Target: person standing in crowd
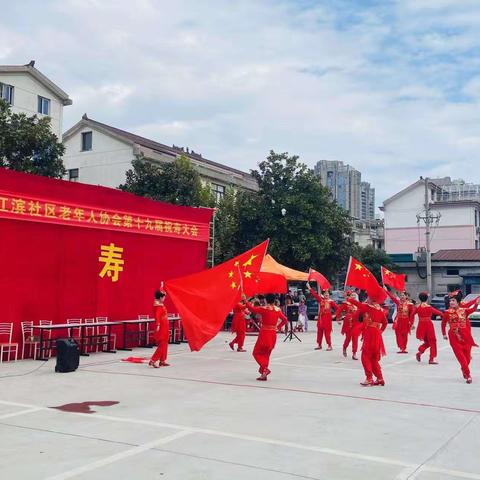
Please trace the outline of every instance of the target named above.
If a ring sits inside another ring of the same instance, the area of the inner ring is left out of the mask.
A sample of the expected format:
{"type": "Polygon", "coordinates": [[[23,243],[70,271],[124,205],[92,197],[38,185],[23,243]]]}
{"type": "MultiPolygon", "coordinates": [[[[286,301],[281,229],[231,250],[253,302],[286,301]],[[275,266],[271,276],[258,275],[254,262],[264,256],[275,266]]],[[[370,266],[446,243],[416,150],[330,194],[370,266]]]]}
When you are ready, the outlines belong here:
{"type": "Polygon", "coordinates": [[[230,348],[234,351],[234,345],[237,344],[237,352],[245,352],[247,351],[243,348],[246,335],[246,320],[245,315],[247,307],[246,306],[246,296],[242,293],[242,298],[240,302],[235,305],[233,309],[234,313],[232,321],[231,331],[236,333],[236,337],[229,343],[230,348]]]}
{"type": "Polygon", "coordinates": [[[346,290],[346,299],[339,307],[337,313],[337,320],[340,324],[340,317],[342,313],[344,313],[343,322],[341,333],[346,336],[343,345],[343,353],[344,357],[347,357],[347,349],[351,340],[352,344],[352,359],[357,360],[358,339],[360,334],[362,324],[359,321],[359,308],[351,302],[350,299],[355,299],[353,290],[346,290]]]}
{"type": "Polygon", "coordinates": [[[330,297],[330,292],[327,290],[323,292],[323,295],[320,295],[310,287],[310,283],[307,283],[307,288],[309,289],[310,293],[317,301],[319,305],[317,324],[317,345],[316,350],[322,350],[322,344],[324,334],[327,345],[327,351],[331,351],[333,349],[331,340],[332,324],[332,309],[336,313],[338,310],[338,306],[330,297]]]}
{"type": "Polygon", "coordinates": [[[386,355],[382,334],[388,324],[387,318],[384,310],[379,303],[382,299],[381,291],[379,292],[371,293],[368,298],[367,303],[361,303],[353,299],[349,299],[351,303],[358,307],[359,311],[363,316],[363,323],[362,330],[363,338],[361,359],[366,378],[361,384],[363,386],[372,386],[377,385],[384,386],[385,384],[380,364],[381,357],[386,355]],[[372,377],[376,377],[375,382],[372,377]]]}
{"type": "Polygon", "coordinates": [[[149,366],[156,368],[170,365],[166,362],[168,350],[169,332],[169,323],[167,310],[164,304],[166,293],[160,290],[156,290],[154,296],[154,303],[153,308],[154,312],[155,324],[154,338],[157,343],[157,347],[149,362],[149,366]]]}
{"type": "Polygon", "coordinates": [[[416,307],[415,312],[419,317],[416,333],[416,338],[423,342],[419,347],[416,356],[417,361],[421,362],[421,355],[430,347],[429,358],[429,364],[439,364],[436,360],[437,354],[437,343],[434,325],[432,321],[432,315],[443,317],[443,313],[427,303],[429,294],[426,292],[421,292],[419,295],[420,304],[416,307]]]}
{"type": "Polygon", "coordinates": [[[253,355],[256,361],[259,365],[259,370],[260,376],[257,380],[262,381],[266,381],[268,375],[272,372],[269,368],[270,356],[276,344],[277,330],[282,329],[282,327],[287,325],[288,321],[286,317],[282,312],[280,308],[274,305],[275,297],[273,294],[266,294],[266,306],[255,306],[247,301],[247,308],[252,312],[256,314],[260,314],[262,318],[262,325],[253,351],[253,355]]]}
{"type": "Polygon", "coordinates": [[[306,300],[300,300],[298,310],[298,320],[299,328],[301,328],[302,329],[298,331],[303,331],[307,332],[308,330],[308,320],[307,307],[305,301],[306,300]]]}
{"type": "Polygon", "coordinates": [[[415,309],[413,303],[408,301],[408,297],[406,292],[400,292],[399,298],[385,288],[386,292],[397,308],[396,316],[392,326],[395,331],[397,345],[400,350],[396,353],[403,354],[408,353],[407,348],[408,338],[414,322],[415,309]]]}
{"type": "Polygon", "coordinates": [[[472,379],[469,366],[471,359],[471,351],[472,347],[477,346],[472,336],[469,315],[476,311],[478,303],[480,302],[480,296],[475,300],[475,304],[468,308],[463,307],[459,305],[459,299],[456,297],[450,297],[449,309],[444,312],[441,327],[444,340],[448,339],[452,349],[460,365],[462,372],[464,378],[468,384],[472,383],[472,379]],[[446,329],[447,323],[449,326],[448,336],[447,338],[446,329]]]}

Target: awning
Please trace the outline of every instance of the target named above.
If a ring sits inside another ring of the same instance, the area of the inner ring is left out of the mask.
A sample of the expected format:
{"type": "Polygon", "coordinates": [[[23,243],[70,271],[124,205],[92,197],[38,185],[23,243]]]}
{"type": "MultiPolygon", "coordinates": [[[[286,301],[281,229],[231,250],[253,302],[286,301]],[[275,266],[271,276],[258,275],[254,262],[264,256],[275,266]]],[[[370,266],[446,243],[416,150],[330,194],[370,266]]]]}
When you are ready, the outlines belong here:
{"type": "Polygon", "coordinates": [[[266,254],[260,271],[283,275],[287,280],[306,281],[308,280],[308,273],[299,271],[293,269],[280,264],[271,255],[266,254]]]}

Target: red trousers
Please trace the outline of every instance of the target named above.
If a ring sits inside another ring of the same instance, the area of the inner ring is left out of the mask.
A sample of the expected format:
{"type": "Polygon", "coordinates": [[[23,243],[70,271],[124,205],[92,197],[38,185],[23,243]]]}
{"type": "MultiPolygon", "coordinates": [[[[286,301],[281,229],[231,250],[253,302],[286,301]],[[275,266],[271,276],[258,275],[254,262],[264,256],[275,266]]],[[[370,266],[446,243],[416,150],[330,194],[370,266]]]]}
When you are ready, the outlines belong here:
{"type": "Polygon", "coordinates": [[[364,369],[367,381],[372,381],[372,374],[379,380],[383,380],[382,372],[379,361],[380,359],[380,354],[375,352],[370,352],[363,350],[361,357],[362,365],[364,369]]]}
{"type": "Polygon", "coordinates": [[[400,331],[399,332],[398,327],[395,331],[397,344],[398,348],[403,351],[407,349],[408,337],[408,332],[400,331]]]}
{"type": "Polygon", "coordinates": [[[471,359],[471,353],[472,345],[464,343],[459,342],[455,337],[449,335],[450,344],[455,355],[461,367],[464,378],[470,377],[470,371],[469,366],[471,359]]]}
{"type": "Polygon", "coordinates": [[[262,374],[268,367],[271,353],[275,346],[276,342],[276,331],[272,330],[265,330],[261,329],[253,350],[253,356],[259,365],[259,372],[262,374]]]}
{"type": "Polygon", "coordinates": [[[158,345],[154,353],[151,358],[151,361],[155,362],[159,360],[162,362],[166,361],[168,349],[168,340],[160,340],[159,342],[158,340],[158,345]]]}
{"type": "Polygon", "coordinates": [[[319,320],[317,320],[317,343],[321,348],[322,344],[324,334],[325,335],[325,339],[328,346],[329,347],[331,347],[331,336],[332,328],[331,319],[330,322],[326,321],[323,319],[319,320]]]}
{"type": "Polygon", "coordinates": [[[357,331],[356,333],[353,328],[350,330],[346,330],[345,333],[345,339],[343,345],[343,349],[346,350],[350,343],[350,340],[352,343],[352,354],[356,354],[358,347],[358,340],[359,336],[357,331]]]}

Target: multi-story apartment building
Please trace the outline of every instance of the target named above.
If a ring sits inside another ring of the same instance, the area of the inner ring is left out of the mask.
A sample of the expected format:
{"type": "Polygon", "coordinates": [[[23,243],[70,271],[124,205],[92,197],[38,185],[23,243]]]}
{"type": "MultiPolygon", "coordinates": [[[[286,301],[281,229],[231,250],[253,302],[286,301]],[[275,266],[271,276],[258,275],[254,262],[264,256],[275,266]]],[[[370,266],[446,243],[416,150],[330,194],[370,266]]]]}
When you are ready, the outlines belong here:
{"type": "Polygon", "coordinates": [[[344,164],[342,161],[337,161],[321,160],[315,165],[314,170],[315,174],[319,176],[322,184],[330,189],[332,196],[339,205],[347,211],[354,218],[360,218],[360,196],[361,174],[359,171],[349,165],[344,164]]]}
{"type": "Polygon", "coordinates": [[[370,186],[370,183],[366,182],[361,182],[360,189],[360,218],[361,220],[373,222],[375,219],[375,189],[370,186]]]}
{"type": "Polygon", "coordinates": [[[6,65],[0,66],[0,97],[12,106],[13,113],[24,113],[29,116],[36,115],[40,117],[47,116],[51,117],[51,128],[61,142],[63,127],[63,107],[73,104],[67,93],[66,93],[37,69],[35,67],[35,61],[32,61],[26,65],[6,65]]]}
{"type": "Polygon", "coordinates": [[[80,121],[66,132],[62,138],[66,149],[63,159],[67,173],[68,180],[116,188],[126,180],[126,173],[131,167],[131,163],[135,156],[140,154],[148,161],[155,163],[171,162],[181,155],[187,156],[199,173],[203,181],[210,184],[218,200],[223,196],[227,187],[232,186],[236,188],[254,191],[258,190],[258,185],[255,179],[248,173],[204,158],[201,154],[182,148],[163,144],[91,119],[85,114],[80,121]]]}

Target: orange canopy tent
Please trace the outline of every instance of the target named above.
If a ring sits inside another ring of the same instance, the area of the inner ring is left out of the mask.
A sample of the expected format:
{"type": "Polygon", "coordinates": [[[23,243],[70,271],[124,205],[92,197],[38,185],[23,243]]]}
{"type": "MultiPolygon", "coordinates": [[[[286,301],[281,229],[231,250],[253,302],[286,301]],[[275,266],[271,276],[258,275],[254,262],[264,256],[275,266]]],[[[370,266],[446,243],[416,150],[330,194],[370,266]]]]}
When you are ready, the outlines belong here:
{"type": "Polygon", "coordinates": [[[262,272],[267,272],[282,275],[287,279],[285,280],[308,281],[308,273],[303,272],[295,270],[280,264],[270,255],[266,254],[264,258],[263,263],[261,269],[262,272]]]}

